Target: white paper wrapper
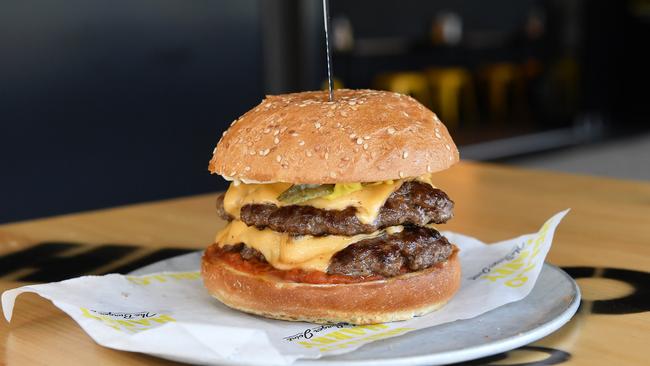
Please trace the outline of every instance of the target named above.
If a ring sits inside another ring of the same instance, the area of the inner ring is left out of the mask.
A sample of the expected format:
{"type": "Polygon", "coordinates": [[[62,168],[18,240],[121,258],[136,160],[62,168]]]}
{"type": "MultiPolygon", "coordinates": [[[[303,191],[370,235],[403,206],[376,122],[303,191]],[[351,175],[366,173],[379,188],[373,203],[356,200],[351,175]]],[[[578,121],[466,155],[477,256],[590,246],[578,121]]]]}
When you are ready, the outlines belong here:
{"type": "Polygon", "coordinates": [[[165,272],[135,276],[113,274],[102,276],[87,276],[54,283],[25,286],[2,293],[2,307],[6,319],[10,321],[16,297],[23,292],[34,292],[51,301],[70,316],[99,344],[111,348],[145,353],[179,361],[204,364],[289,364],[299,358],[312,358],[350,352],[370,342],[400,335],[412,331],[462,319],[469,319],[508,303],[522,299],[529,294],[535,283],[551,245],[554,231],[568,210],[557,214],[547,221],[538,232],[490,245],[460,234],[445,232],[446,237],[460,248],[460,258],[463,274],[461,288],[454,298],[441,310],[412,320],[366,326],[353,326],[345,324],[323,325],[266,319],[232,310],[210,297],[203,287],[199,273],[200,253],[194,253],[166,261],[163,266],[154,266],[165,272]]]}

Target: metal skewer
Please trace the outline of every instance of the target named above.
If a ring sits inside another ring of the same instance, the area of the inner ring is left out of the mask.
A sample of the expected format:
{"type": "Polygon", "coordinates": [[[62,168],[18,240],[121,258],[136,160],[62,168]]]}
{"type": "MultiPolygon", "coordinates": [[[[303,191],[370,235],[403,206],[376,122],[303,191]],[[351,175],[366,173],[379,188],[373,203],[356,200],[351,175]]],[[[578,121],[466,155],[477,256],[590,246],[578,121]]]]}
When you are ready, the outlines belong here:
{"type": "Polygon", "coordinates": [[[329,0],[323,0],[323,7],[324,23],[325,33],[326,49],[327,65],[328,79],[329,99],[330,103],[334,101],[333,80],[333,71],[331,51],[331,46],[329,40],[330,19],[329,12],[329,0]]]}

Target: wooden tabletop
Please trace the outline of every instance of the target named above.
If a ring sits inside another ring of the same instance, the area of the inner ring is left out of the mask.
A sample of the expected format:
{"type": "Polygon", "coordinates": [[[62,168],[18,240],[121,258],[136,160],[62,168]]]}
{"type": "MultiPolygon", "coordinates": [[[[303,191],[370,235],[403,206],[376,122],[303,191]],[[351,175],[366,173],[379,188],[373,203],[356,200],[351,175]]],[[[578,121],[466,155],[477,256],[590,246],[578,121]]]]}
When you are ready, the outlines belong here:
{"type": "MultiPolygon", "coordinates": [[[[456,202],[455,217],[445,228],[492,242],[535,231],[553,214],[566,208],[572,209],[558,229],[548,261],[562,267],[577,279],[583,294],[583,302],[576,317],[559,331],[529,346],[483,360],[480,364],[506,364],[547,365],[559,363],[570,365],[640,365],[649,363],[650,324],[650,184],[645,183],[517,169],[494,165],[465,162],[435,176],[435,184],[445,190],[456,202]]],[[[124,273],[151,262],[208,246],[223,223],[216,216],[214,208],[216,193],[0,225],[0,291],[33,282],[48,282],[85,274],[124,273]]],[[[106,349],[95,344],[70,318],[47,301],[33,294],[19,296],[12,323],[0,325],[0,364],[133,365],[172,364],[149,356],[106,349]]]]}

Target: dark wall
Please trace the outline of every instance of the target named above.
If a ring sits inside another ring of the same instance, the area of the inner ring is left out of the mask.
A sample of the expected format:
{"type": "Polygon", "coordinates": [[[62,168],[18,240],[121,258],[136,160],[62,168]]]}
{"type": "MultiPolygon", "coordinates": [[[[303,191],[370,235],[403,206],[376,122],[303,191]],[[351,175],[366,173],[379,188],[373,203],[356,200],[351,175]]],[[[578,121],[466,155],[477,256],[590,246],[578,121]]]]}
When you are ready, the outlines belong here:
{"type": "Polygon", "coordinates": [[[528,10],[540,0],[493,0],[489,1],[473,0],[439,0],[433,1],[411,0],[402,0],[398,2],[387,0],[368,0],[340,1],[332,0],[331,4],[333,16],[344,15],[351,19],[356,36],[363,38],[370,37],[404,37],[417,38],[428,33],[431,20],[440,11],[452,11],[458,13],[463,19],[464,27],[468,29],[497,30],[501,31],[512,30],[520,26],[528,10]]]}
{"type": "Polygon", "coordinates": [[[192,0],[76,0],[56,1],[34,0],[5,0],[0,3],[0,223],[22,219],[216,190],[226,186],[220,178],[207,174],[207,163],[220,134],[233,120],[261,100],[263,93],[259,3],[255,0],[204,1],[192,0]]]}

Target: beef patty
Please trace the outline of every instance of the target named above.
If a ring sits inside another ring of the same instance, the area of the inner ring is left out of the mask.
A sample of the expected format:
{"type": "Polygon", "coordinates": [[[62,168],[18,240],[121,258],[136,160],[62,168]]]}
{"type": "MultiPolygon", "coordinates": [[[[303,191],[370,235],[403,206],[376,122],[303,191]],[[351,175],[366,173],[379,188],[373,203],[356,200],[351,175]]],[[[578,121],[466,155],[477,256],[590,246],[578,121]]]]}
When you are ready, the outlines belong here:
{"type": "MultiPolygon", "coordinates": [[[[381,208],[377,218],[373,224],[367,224],[361,223],[355,214],[357,209],[351,206],[343,210],[328,210],[315,208],[310,206],[292,205],[279,207],[273,204],[247,204],[242,207],[240,213],[241,220],[248,225],[262,229],[267,227],[275,231],[291,233],[297,235],[339,235],[350,236],[365,233],[370,233],[382,228],[399,225],[425,225],[430,223],[441,224],[452,218],[454,202],[442,190],[434,188],[428,184],[415,181],[409,181],[402,184],[400,188],[391,194],[381,208]]],[[[228,221],[233,218],[225,212],[223,204],[224,194],[217,198],[217,210],[220,216],[228,221]]]]}
{"type": "Polygon", "coordinates": [[[359,241],[336,253],[329,264],[327,272],[331,274],[340,274],[354,276],[380,275],[386,277],[396,276],[404,272],[412,272],[425,269],[439,262],[446,261],[453,251],[453,246],[436,230],[425,227],[408,226],[402,232],[359,241]]]}
{"type": "MultiPolygon", "coordinates": [[[[338,274],[350,276],[376,276],[391,277],[409,272],[419,271],[430,267],[437,263],[446,261],[453,252],[453,246],[436,230],[425,227],[406,226],[400,233],[384,234],[378,237],[362,240],[350,245],[333,256],[327,270],[327,274],[338,274]]],[[[224,250],[240,252],[242,259],[266,262],[263,255],[255,249],[242,244],[224,246],[224,250]]]]}

